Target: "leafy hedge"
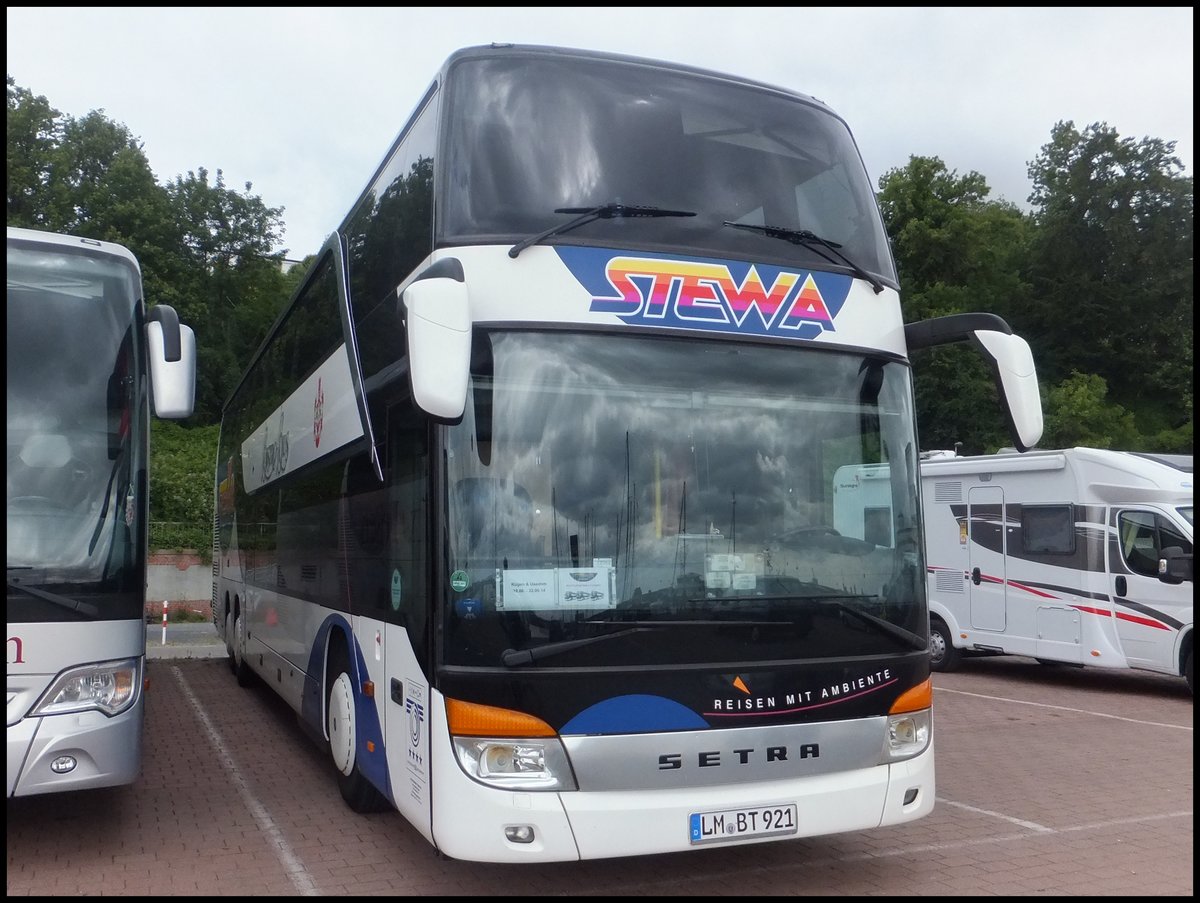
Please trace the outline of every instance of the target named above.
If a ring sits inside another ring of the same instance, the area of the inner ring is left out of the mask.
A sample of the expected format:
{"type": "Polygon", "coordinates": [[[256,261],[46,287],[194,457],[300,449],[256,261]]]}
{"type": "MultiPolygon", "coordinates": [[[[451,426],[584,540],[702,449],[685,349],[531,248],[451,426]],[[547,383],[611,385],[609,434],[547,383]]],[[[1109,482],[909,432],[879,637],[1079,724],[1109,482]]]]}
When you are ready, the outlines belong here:
{"type": "Polygon", "coordinates": [[[219,425],[184,427],[172,421],[153,420],[152,425],[150,456],[150,549],[169,551],[195,550],[207,560],[211,554],[212,541],[214,468],[219,430],[219,425]]]}

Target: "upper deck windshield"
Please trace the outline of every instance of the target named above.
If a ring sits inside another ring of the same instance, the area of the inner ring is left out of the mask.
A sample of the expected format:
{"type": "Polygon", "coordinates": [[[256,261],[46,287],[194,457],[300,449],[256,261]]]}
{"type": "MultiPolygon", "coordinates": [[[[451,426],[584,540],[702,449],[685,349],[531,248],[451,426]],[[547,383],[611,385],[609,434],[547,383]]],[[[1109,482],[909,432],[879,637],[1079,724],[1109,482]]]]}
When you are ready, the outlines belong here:
{"type": "Polygon", "coordinates": [[[911,382],[906,366],[845,352],[739,344],[574,334],[509,332],[479,338],[469,401],[462,423],[445,428],[445,511],[450,590],[443,614],[444,662],[454,665],[554,667],[728,662],[898,655],[924,649],[927,626],[919,530],[911,382]],[[882,499],[854,511],[838,510],[835,487],[852,466],[890,461],[882,499]]]}
{"type": "Polygon", "coordinates": [[[448,151],[440,171],[442,204],[438,212],[437,237],[444,244],[520,241],[572,220],[572,214],[554,211],[612,204],[656,208],[688,215],[601,218],[554,235],[549,242],[650,249],[852,273],[847,259],[885,283],[896,285],[894,266],[868,176],[846,124],[822,105],[797,95],[722,78],[639,63],[536,54],[464,59],[447,76],[448,151]],[[835,244],[843,258],[816,241],[794,234],[803,231],[835,244]]]}
{"type": "Polygon", "coordinates": [[[46,249],[10,244],[7,253],[7,502],[8,621],[141,617],[144,601],[144,517],[138,515],[144,500],[145,466],[142,421],[145,403],[136,320],[140,294],[138,273],[131,263],[110,256],[91,256],[56,245],[46,249]]]}

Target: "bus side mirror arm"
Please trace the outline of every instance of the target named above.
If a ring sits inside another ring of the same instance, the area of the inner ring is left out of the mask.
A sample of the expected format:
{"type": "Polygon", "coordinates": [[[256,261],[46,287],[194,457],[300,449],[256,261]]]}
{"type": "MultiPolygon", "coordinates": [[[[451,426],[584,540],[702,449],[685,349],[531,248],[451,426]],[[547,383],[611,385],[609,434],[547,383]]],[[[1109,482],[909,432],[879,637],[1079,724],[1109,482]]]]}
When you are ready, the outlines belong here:
{"type": "Polygon", "coordinates": [[[194,406],[196,375],[196,346],[194,332],[190,327],[180,324],[177,313],[168,305],[159,304],[149,309],[145,326],[154,414],[163,419],[182,419],[191,416],[194,406]]]}
{"type": "Polygon", "coordinates": [[[990,364],[1015,447],[1022,452],[1035,447],[1042,435],[1044,425],[1040,394],[1032,352],[1027,342],[1014,333],[1003,319],[993,314],[979,313],[963,313],[916,322],[905,325],[905,339],[909,351],[965,340],[970,340],[990,364]]]}
{"type": "Polygon", "coordinates": [[[461,263],[456,258],[446,258],[430,266],[402,291],[400,298],[400,314],[406,322],[407,348],[411,386],[415,403],[433,417],[457,421],[464,413],[468,386],[472,340],[472,329],[468,292],[461,263]]]}

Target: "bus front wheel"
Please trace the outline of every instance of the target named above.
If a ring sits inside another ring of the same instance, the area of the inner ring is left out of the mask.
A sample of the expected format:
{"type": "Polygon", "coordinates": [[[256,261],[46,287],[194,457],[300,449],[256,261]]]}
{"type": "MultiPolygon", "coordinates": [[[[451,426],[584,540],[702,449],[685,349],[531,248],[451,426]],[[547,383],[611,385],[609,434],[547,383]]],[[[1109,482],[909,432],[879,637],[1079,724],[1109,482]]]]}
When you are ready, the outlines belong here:
{"type": "Polygon", "coordinates": [[[354,685],[344,651],[340,650],[330,659],[326,720],[329,748],[336,771],[339,789],[344,800],[353,811],[363,813],[383,811],[387,806],[387,801],[364,776],[357,760],[357,730],[354,685]]]}

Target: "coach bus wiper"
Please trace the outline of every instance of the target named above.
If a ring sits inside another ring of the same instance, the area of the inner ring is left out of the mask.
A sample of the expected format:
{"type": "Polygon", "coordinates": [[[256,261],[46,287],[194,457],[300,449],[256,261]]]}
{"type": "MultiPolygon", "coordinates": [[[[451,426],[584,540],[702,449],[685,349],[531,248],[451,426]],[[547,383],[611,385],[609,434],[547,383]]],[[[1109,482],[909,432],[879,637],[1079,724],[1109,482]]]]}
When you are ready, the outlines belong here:
{"type": "Polygon", "coordinates": [[[625,628],[617,631],[579,639],[549,643],[526,650],[507,649],[501,655],[502,662],[509,667],[531,663],[536,660],[566,652],[588,645],[636,633],[673,627],[720,626],[765,626],[778,627],[780,622],[765,620],[719,619],[603,620],[590,620],[585,623],[625,628]]]}
{"type": "Polygon", "coordinates": [[[508,252],[509,258],[516,258],[521,251],[553,235],[561,234],[593,220],[602,219],[644,217],[688,217],[695,216],[695,212],[666,209],[650,206],[640,206],[615,203],[610,203],[586,208],[573,207],[556,208],[554,212],[579,214],[573,219],[562,223],[517,243],[508,252]]]}
{"type": "MultiPolygon", "coordinates": [[[[811,602],[821,605],[827,605],[858,619],[898,639],[918,650],[928,649],[928,641],[908,630],[848,604],[844,600],[865,600],[872,597],[855,594],[838,594],[826,593],[817,595],[778,594],[721,596],[716,601],[749,602],[771,601],[804,602],[811,602]]],[[[689,599],[689,604],[712,603],[713,599],[689,599]]]]}
{"type": "Polygon", "coordinates": [[[507,649],[500,656],[502,661],[508,668],[531,663],[539,659],[569,651],[596,643],[653,629],[651,626],[634,626],[612,633],[602,634],[581,639],[551,643],[525,650],[507,649]]]}
{"type": "Polygon", "coordinates": [[[826,239],[808,230],[799,230],[782,227],[753,225],[724,221],[724,225],[756,232],[811,248],[831,263],[840,263],[850,267],[854,274],[870,283],[876,295],[885,289],[880,281],[851,259],[840,250],[841,244],[826,239]]]}
{"type": "Polygon", "coordinates": [[[54,593],[21,584],[19,581],[9,578],[7,582],[9,590],[15,591],[53,604],[93,619],[99,617],[99,609],[95,605],[54,593]]]}

